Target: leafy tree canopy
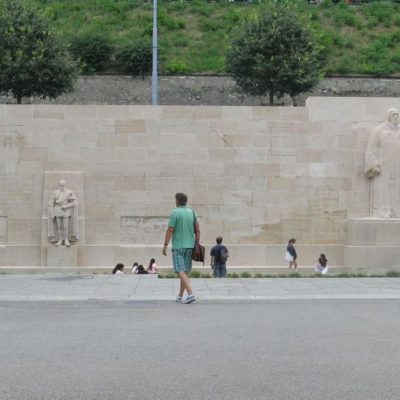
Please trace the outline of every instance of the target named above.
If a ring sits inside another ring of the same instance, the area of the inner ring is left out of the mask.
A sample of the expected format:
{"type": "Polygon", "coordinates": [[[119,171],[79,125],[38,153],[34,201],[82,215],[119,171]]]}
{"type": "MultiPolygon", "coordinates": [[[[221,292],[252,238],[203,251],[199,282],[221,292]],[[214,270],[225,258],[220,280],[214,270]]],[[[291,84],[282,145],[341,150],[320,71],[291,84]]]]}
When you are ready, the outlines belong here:
{"type": "Polygon", "coordinates": [[[227,54],[227,68],[232,75],[240,89],[245,93],[252,95],[264,96],[269,94],[271,106],[275,97],[280,98],[286,93],[293,98],[297,95],[310,89],[322,78],[321,67],[321,50],[307,24],[300,19],[298,14],[284,3],[273,1],[257,15],[250,18],[236,33],[227,54]]]}
{"type": "Polygon", "coordinates": [[[33,96],[55,98],[65,92],[71,91],[79,73],[76,63],[71,58],[62,42],[50,31],[48,23],[44,16],[32,6],[31,2],[22,0],[0,0],[0,92],[13,95],[20,105],[22,98],[33,96]]]}

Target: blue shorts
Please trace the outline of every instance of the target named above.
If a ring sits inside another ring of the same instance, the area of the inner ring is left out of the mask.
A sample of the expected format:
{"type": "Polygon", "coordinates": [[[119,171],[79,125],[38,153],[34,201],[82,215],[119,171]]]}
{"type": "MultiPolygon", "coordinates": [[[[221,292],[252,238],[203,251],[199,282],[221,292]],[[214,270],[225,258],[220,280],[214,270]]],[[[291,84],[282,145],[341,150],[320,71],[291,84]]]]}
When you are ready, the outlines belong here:
{"type": "Polygon", "coordinates": [[[188,273],[191,271],[192,267],[192,255],[193,249],[191,248],[184,248],[182,249],[172,249],[172,254],[174,270],[176,273],[180,272],[184,272],[188,273]]]}

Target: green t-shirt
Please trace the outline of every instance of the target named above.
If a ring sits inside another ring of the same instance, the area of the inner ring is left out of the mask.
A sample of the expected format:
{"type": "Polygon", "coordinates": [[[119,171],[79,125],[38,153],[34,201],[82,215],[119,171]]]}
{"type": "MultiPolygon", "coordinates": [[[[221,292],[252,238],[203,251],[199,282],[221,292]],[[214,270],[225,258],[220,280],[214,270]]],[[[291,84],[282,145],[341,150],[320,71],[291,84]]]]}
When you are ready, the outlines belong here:
{"type": "Polygon", "coordinates": [[[175,249],[190,248],[194,248],[195,237],[194,230],[194,222],[197,221],[197,217],[193,210],[184,206],[182,206],[174,209],[169,219],[168,227],[174,228],[174,232],[172,238],[172,248],[175,249]]]}

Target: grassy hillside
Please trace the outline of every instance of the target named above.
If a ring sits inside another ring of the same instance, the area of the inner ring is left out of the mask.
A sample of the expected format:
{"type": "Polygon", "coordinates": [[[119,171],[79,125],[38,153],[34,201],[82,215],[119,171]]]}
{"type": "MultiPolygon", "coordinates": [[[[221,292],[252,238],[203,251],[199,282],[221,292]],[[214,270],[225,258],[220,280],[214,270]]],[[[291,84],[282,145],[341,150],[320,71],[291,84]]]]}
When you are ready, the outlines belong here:
{"type": "MultiPolygon", "coordinates": [[[[293,0],[302,15],[309,18],[312,26],[318,34],[321,42],[326,48],[327,55],[325,69],[327,74],[365,74],[382,75],[400,73],[400,5],[394,2],[378,1],[352,6],[342,3],[335,5],[329,0],[325,0],[321,5],[309,5],[306,0],[293,0]]],[[[188,2],[159,0],[160,72],[173,74],[188,73],[224,73],[224,54],[233,31],[249,14],[257,12],[261,3],[230,3],[226,0],[214,3],[208,3],[204,0],[195,0],[188,2]]],[[[136,0],[32,0],[39,4],[66,40],[73,41],[77,38],[94,35],[109,40],[107,54],[111,54],[119,47],[141,38],[151,38],[152,28],[152,3],[136,0]]],[[[103,72],[116,70],[112,58],[98,67],[98,71],[103,72]]]]}

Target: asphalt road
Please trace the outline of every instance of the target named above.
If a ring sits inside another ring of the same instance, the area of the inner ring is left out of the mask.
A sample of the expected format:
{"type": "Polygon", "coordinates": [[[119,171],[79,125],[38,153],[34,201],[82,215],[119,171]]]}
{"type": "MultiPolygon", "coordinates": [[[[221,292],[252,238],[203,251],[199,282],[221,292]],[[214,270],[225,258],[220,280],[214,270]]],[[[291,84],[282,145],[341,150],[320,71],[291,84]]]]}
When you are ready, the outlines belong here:
{"type": "Polygon", "coordinates": [[[0,400],[56,400],[183,399],[206,399],[337,400],[387,400],[400,398],[400,300],[312,300],[314,301],[200,302],[188,306],[167,302],[71,302],[0,302],[0,400]]]}

